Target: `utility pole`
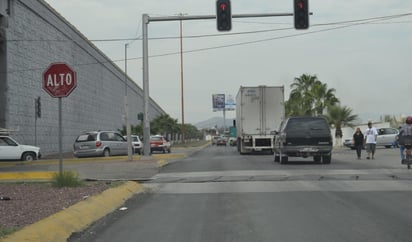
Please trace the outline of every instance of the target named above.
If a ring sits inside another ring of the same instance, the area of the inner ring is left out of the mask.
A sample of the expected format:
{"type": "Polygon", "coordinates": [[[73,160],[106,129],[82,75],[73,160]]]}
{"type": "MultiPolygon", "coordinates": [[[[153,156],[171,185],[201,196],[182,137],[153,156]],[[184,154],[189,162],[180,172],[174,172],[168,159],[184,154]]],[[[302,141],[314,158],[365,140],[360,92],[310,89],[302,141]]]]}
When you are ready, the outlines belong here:
{"type": "Polygon", "coordinates": [[[149,107],[149,79],[148,70],[149,72],[148,63],[148,31],[149,17],[147,14],[143,14],[142,19],[142,44],[143,62],[142,60],[143,66],[143,83],[144,99],[143,130],[143,158],[150,157],[150,130],[149,107]]]}
{"type": "MultiPolygon", "coordinates": [[[[182,143],[185,143],[185,135],[184,110],[184,82],[183,62],[183,54],[182,29],[182,19],[180,19],[180,58],[181,76],[181,108],[182,112],[181,115],[182,122],[181,127],[182,139],[182,143]]],[[[180,12],[179,16],[183,16],[182,12],[181,14],[180,12]]]]}
{"type": "Polygon", "coordinates": [[[127,83],[128,79],[127,74],[127,52],[128,44],[125,44],[125,81],[125,94],[124,98],[125,110],[125,121],[127,137],[128,151],[128,161],[132,161],[133,160],[132,151],[131,132],[131,129],[129,119],[129,111],[128,102],[127,83]]]}

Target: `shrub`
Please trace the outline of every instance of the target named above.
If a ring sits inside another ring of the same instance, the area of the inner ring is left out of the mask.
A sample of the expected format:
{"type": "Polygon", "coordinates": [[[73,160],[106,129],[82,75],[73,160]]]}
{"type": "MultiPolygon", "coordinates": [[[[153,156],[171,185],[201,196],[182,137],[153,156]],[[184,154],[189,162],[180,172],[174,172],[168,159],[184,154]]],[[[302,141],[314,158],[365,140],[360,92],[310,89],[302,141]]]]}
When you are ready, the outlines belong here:
{"type": "Polygon", "coordinates": [[[19,229],[20,228],[14,227],[0,227],[0,241],[3,237],[4,239],[7,235],[11,234],[19,229]]]}
{"type": "Polygon", "coordinates": [[[53,176],[52,181],[52,185],[56,187],[75,187],[83,185],[83,182],[79,179],[78,174],[72,171],[64,171],[61,173],[55,173],[53,176]]]}

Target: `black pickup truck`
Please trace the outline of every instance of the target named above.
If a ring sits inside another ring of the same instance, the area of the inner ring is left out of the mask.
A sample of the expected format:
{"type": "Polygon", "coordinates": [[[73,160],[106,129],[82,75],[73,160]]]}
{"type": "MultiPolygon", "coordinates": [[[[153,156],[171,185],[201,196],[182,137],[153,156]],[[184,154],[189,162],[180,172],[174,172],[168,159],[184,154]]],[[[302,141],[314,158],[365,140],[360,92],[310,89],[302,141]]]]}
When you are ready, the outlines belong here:
{"type": "Polygon", "coordinates": [[[293,116],[295,117],[290,117],[283,121],[279,129],[276,133],[274,140],[274,145],[273,152],[275,161],[284,164],[288,162],[288,157],[313,157],[313,161],[317,163],[323,162],[325,164],[330,164],[333,144],[331,133],[328,123],[325,118],[321,117],[301,116],[293,116]]]}

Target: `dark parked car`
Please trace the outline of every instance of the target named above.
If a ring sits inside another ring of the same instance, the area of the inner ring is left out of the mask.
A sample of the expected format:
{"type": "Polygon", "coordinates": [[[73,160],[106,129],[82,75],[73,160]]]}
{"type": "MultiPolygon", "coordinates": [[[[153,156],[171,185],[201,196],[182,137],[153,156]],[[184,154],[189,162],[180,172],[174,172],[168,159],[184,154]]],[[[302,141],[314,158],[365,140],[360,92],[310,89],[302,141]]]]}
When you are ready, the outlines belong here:
{"type": "Polygon", "coordinates": [[[329,126],[325,118],[321,117],[297,116],[293,117],[290,117],[281,123],[280,129],[276,132],[273,151],[274,153],[274,160],[283,164],[288,162],[288,157],[313,157],[314,162],[318,163],[321,161],[325,164],[330,164],[333,144],[332,138],[329,126]]]}

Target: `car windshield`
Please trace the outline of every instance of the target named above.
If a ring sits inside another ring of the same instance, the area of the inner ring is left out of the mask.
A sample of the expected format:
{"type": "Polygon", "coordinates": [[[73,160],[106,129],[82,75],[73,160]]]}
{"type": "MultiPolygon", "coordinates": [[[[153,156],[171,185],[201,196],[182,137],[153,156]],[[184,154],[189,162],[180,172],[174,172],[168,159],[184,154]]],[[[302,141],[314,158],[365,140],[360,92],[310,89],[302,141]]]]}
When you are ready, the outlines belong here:
{"type": "Polygon", "coordinates": [[[11,145],[13,146],[17,145],[14,141],[7,137],[0,137],[0,146],[11,146],[11,145]]]}

